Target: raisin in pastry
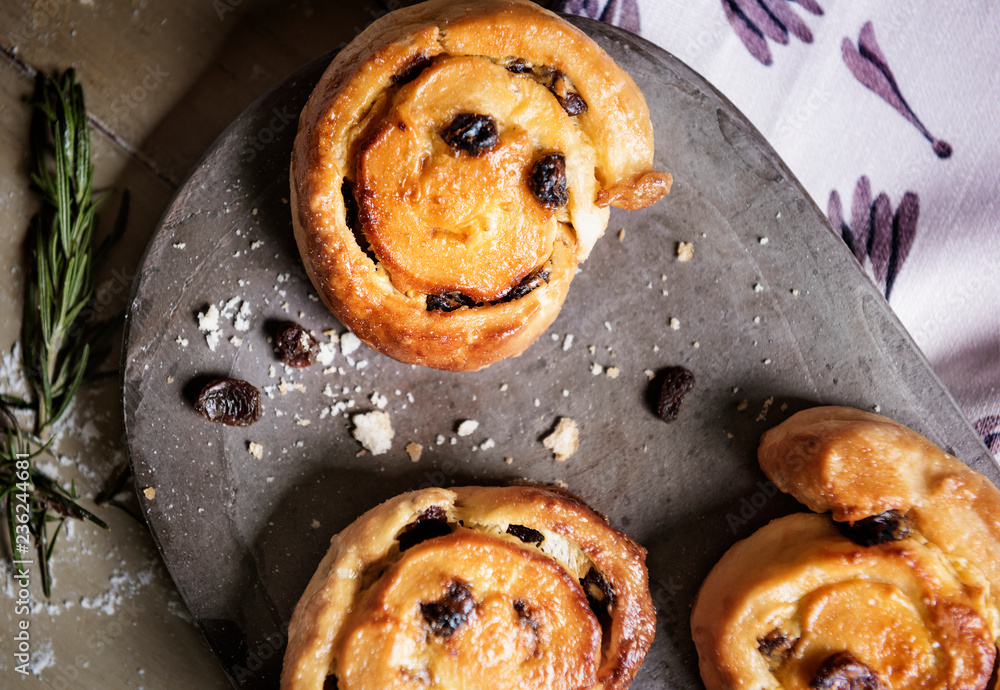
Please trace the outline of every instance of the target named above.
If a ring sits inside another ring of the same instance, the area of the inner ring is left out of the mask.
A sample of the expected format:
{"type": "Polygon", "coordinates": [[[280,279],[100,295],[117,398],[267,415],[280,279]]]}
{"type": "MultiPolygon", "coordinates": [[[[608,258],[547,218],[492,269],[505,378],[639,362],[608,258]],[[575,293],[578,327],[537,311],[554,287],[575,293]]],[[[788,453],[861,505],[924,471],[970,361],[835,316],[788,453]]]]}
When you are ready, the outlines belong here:
{"type": "Polygon", "coordinates": [[[333,59],[301,114],[291,162],[291,193],[294,234],[307,271],[325,305],[367,345],[401,361],[452,370],[477,370],[497,360],[521,354],[557,316],[579,262],[585,259],[608,224],[610,205],[636,210],[653,203],[669,191],[671,176],[653,170],[653,134],[647,105],[633,80],[590,38],[558,16],[524,0],[433,0],[393,12],[376,21],[333,59]]]}
{"type": "Polygon", "coordinates": [[[644,550],[573,496],[563,491],[531,487],[463,487],[450,489],[429,489],[403,494],[369,511],[332,539],[331,546],[296,607],[290,625],[281,686],[284,690],[438,688],[445,690],[484,687],[495,689],[627,689],[653,640],[655,621],[647,580],[644,550]]]}
{"type": "Polygon", "coordinates": [[[985,478],[914,431],[882,416],[844,407],[823,407],[802,411],[763,435],[758,453],[761,467],[773,482],[815,511],[778,518],[731,548],[711,571],[700,591],[692,613],[692,631],[698,650],[701,674],[707,687],[908,689],[913,688],[971,689],[991,687],[1000,635],[1000,492],[985,478]]]}

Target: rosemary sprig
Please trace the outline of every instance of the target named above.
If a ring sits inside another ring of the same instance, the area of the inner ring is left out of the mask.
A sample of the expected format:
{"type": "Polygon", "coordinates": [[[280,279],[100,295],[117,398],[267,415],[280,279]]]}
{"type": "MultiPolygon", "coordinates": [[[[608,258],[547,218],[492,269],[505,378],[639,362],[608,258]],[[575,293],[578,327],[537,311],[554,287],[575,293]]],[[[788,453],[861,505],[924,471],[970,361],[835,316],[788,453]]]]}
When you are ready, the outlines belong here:
{"type": "Polygon", "coordinates": [[[95,376],[94,368],[110,350],[111,341],[121,322],[120,315],[101,321],[96,320],[94,273],[124,229],[128,210],[128,193],[124,193],[113,233],[99,245],[95,247],[96,210],[105,194],[94,194],[89,128],[82,88],[77,82],[72,68],[59,77],[39,76],[30,143],[37,167],[31,178],[42,201],[42,210],[32,221],[27,242],[28,266],[21,337],[26,377],[31,393],[29,400],[5,394],[0,397],[0,499],[7,522],[13,560],[24,560],[29,535],[37,552],[44,595],[51,596],[50,560],[59,534],[67,518],[87,520],[107,530],[105,522],[79,505],[75,483],[67,490],[35,468],[34,458],[48,451],[54,429],[82,384],[95,376]],[[33,432],[22,429],[10,408],[34,411],[33,432]],[[50,537],[48,530],[51,522],[57,524],[50,537]]]}

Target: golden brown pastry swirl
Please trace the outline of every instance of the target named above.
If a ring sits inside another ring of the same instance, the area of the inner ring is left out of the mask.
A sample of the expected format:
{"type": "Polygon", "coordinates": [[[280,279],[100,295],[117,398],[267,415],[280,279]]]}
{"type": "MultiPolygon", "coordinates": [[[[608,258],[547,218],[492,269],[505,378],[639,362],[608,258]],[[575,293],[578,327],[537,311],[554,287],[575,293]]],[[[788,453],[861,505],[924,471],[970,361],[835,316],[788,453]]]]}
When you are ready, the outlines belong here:
{"type": "Polygon", "coordinates": [[[292,616],[281,684],[285,690],[458,688],[627,689],[651,643],[655,626],[642,549],[573,497],[563,492],[527,487],[490,488],[467,487],[448,490],[431,489],[404,494],[369,511],[332,539],[331,547],[292,616]]]}
{"type": "Polygon", "coordinates": [[[634,82],[590,38],[560,18],[525,0],[430,1],[383,16],[338,54],[321,79],[302,114],[292,159],[291,188],[295,236],[307,270],[323,301],[359,338],[375,349],[403,361],[451,370],[474,370],[523,351],[556,318],[578,264],[587,257],[608,223],[608,205],[637,209],[653,203],[669,191],[671,176],[652,170],[653,136],[646,103],[634,82]]]}
{"type": "Polygon", "coordinates": [[[902,688],[981,689],[988,687],[994,673],[1000,624],[997,551],[1000,547],[1000,493],[989,481],[915,432],[887,418],[845,407],[822,407],[798,413],[763,435],[759,450],[760,466],[776,485],[815,510],[833,515],[795,514],[774,521],[731,548],[707,576],[692,612],[692,629],[703,679],[708,688],[902,688]]]}

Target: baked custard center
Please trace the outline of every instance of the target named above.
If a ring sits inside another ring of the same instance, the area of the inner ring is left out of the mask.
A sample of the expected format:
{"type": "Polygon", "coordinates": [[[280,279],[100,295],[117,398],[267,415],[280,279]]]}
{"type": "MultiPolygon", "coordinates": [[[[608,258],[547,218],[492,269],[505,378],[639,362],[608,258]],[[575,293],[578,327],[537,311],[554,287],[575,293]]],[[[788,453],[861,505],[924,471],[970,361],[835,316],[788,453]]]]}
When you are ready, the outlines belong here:
{"type": "Polygon", "coordinates": [[[804,597],[799,604],[801,632],[794,644],[794,652],[774,671],[783,686],[789,688],[842,687],[822,683],[822,666],[837,654],[846,652],[885,687],[899,689],[935,688],[939,689],[984,688],[993,667],[994,646],[986,624],[971,606],[959,584],[937,581],[936,568],[926,567],[921,549],[887,548],[882,558],[881,575],[891,574],[891,582],[870,580],[863,576],[821,586],[804,597]]]}
{"type": "Polygon", "coordinates": [[[543,155],[567,149],[572,130],[567,114],[550,91],[536,81],[513,73],[485,58],[440,56],[415,79],[399,88],[383,119],[358,154],[356,191],[363,233],[399,291],[432,294],[459,292],[480,303],[500,299],[550,256],[559,222],[558,210],[541,204],[532,191],[529,178],[533,163],[543,155]]]}
{"type": "Polygon", "coordinates": [[[580,585],[557,563],[546,556],[492,536],[460,528],[456,532],[422,542],[406,550],[399,561],[382,576],[350,618],[339,655],[339,688],[462,688],[489,687],[499,690],[592,688],[600,658],[601,631],[580,585]]]}

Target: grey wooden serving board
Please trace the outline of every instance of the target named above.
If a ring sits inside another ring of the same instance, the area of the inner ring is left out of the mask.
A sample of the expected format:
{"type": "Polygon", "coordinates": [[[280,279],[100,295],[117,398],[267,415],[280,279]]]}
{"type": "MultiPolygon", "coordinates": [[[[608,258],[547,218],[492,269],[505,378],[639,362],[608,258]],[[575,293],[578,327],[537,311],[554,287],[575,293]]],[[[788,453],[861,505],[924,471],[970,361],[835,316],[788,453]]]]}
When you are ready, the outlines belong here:
{"type": "Polygon", "coordinates": [[[524,355],[476,373],[456,374],[403,365],[362,347],[348,359],[338,352],[332,374],[317,366],[284,373],[267,340],[275,323],[292,318],[311,329],[345,331],[317,300],[300,264],[290,225],[287,170],[298,113],[331,56],[323,57],[295,73],[243,113],[211,148],[172,202],[146,254],[129,311],[123,397],[128,448],[145,517],[177,586],[236,688],[273,688],[277,684],[289,615],[333,535],[367,509],[401,492],[431,485],[502,484],[524,480],[563,483],[647,548],[658,635],[633,688],[701,688],[688,622],[692,600],[704,576],[729,546],[775,517],[799,509],[794,501],[773,491],[756,465],[755,450],[760,434],[798,409],[817,404],[845,404],[880,411],[924,433],[995,481],[999,475],[987,451],[882,298],[796,180],[760,135],[726,99],[683,63],[643,39],[602,23],[572,18],[633,75],[649,102],[656,134],[657,166],[675,175],[668,198],[639,213],[613,213],[608,231],[577,276],[557,322],[524,355]],[[304,386],[266,399],[264,419],[244,430],[210,423],[197,416],[191,403],[202,382],[219,375],[241,378],[263,387],[285,382],[304,386]],[[396,438],[385,455],[360,454],[347,414],[374,409],[374,392],[386,396],[396,438]],[[683,364],[698,378],[675,423],[665,425],[652,411],[659,381],[646,375],[683,364]],[[213,353],[197,327],[196,313],[239,295],[251,308],[249,331],[237,332],[231,319],[221,319],[223,338],[213,353]],[[557,463],[539,441],[563,415],[580,425],[580,450],[566,463],[557,463]],[[679,241],[693,242],[694,259],[677,262],[674,249],[679,241]],[[455,425],[467,418],[481,423],[473,436],[457,437],[455,425]],[[423,457],[412,463],[403,449],[410,441],[423,444],[423,457]],[[323,409],[351,399],[355,407],[323,416],[323,409]],[[594,363],[621,371],[616,378],[591,372],[594,363]],[[262,460],[248,453],[249,442],[263,444],[262,460]]]}

